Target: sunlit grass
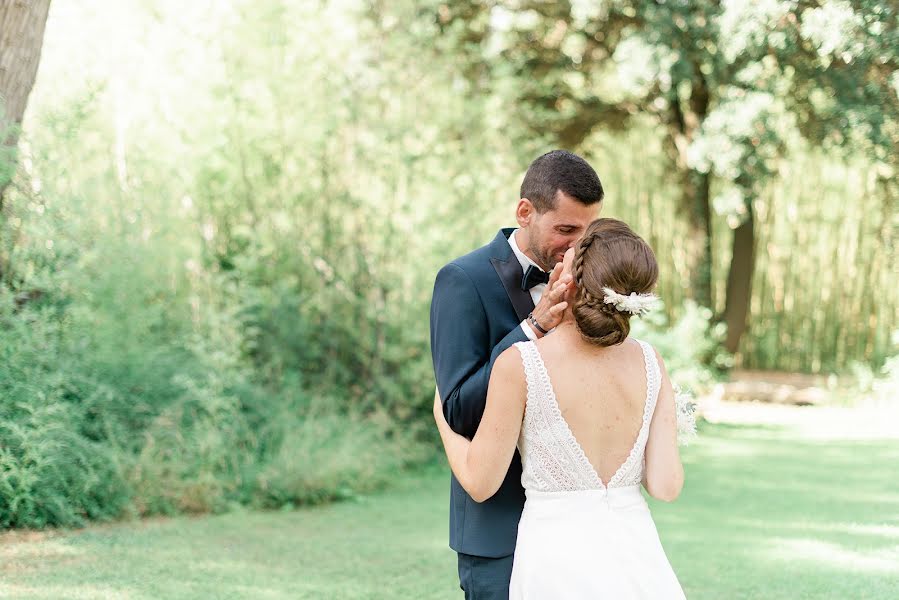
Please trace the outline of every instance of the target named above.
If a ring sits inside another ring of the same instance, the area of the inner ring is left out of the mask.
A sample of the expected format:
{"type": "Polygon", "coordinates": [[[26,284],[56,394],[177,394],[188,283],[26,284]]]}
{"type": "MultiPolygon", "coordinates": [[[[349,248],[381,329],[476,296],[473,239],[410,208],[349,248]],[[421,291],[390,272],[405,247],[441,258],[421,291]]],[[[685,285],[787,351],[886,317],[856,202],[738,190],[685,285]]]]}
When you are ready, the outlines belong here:
{"type": "MultiPolygon", "coordinates": [[[[292,512],[244,512],[212,517],[157,520],[100,527],[28,541],[11,535],[0,539],[0,598],[392,598],[439,599],[460,598],[453,552],[447,548],[448,473],[441,467],[401,477],[390,490],[348,502],[292,512]]],[[[672,504],[652,503],[662,542],[690,599],[896,598],[899,587],[899,493],[895,465],[899,463],[899,440],[833,441],[802,437],[795,429],[765,426],[705,425],[698,440],[684,451],[688,482],[680,499],[672,504]]]]}
{"type": "Polygon", "coordinates": [[[682,497],[676,504],[652,506],[662,540],[690,598],[894,598],[899,588],[899,499],[895,466],[899,461],[899,440],[841,441],[802,438],[794,428],[718,425],[706,427],[700,441],[686,452],[688,482],[682,497]]]}

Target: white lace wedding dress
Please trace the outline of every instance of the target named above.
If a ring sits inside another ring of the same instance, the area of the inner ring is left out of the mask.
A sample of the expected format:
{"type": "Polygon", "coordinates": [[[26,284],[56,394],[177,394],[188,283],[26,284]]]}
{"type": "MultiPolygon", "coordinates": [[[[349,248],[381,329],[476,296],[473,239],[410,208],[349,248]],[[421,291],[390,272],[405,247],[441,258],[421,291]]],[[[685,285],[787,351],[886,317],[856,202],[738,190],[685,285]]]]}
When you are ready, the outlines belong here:
{"type": "Polygon", "coordinates": [[[510,587],[510,600],[639,599],[663,600],[684,598],[684,594],[665,554],[647,504],[640,491],[643,473],[644,452],[661,381],[660,369],[652,348],[641,340],[645,363],[647,388],[642,425],[629,455],[605,486],[561,414],[549,376],[534,342],[521,342],[516,345],[522,356],[527,382],[527,406],[518,445],[523,465],[522,484],[526,491],[526,502],[519,526],[510,587]]]}

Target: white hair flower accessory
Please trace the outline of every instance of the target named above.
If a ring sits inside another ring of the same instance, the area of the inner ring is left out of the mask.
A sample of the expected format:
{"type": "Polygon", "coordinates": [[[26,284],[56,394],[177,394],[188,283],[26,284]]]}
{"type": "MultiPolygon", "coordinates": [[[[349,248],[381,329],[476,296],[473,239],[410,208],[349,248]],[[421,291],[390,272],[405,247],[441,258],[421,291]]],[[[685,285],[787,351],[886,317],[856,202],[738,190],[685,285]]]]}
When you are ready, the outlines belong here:
{"type": "Polygon", "coordinates": [[[607,287],[603,287],[604,297],[604,303],[613,305],[617,310],[635,315],[640,316],[649,312],[656,307],[659,297],[651,293],[641,294],[633,292],[629,295],[620,294],[607,287]]]}

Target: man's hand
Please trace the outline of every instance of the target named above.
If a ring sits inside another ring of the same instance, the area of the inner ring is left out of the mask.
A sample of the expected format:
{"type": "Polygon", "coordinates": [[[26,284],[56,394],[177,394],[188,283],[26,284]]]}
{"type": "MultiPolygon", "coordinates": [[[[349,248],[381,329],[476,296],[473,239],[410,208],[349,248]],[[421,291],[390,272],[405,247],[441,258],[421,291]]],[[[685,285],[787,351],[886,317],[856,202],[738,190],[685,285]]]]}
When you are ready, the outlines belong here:
{"type": "MultiPolygon", "coordinates": [[[[544,330],[548,331],[560,324],[564,312],[568,306],[567,298],[568,292],[574,288],[573,278],[570,273],[562,274],[564,265],[560,262],[556,264],[551,273],[547,287],[539,302],[533,311],[533,316],[537,322],[544,330]]],[[[533,331],[539,337],[544,336],[538,330],[533,331]]]]}

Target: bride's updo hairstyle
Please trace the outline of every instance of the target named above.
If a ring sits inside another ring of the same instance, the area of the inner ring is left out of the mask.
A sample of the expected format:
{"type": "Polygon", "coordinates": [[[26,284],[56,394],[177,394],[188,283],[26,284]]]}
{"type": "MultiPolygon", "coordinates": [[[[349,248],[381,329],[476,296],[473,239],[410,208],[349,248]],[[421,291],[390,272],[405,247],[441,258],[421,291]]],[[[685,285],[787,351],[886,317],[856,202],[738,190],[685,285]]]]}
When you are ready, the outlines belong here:
{"type": "Polygon", "coordinates": [[[609,288],[622,295],[650,293],[658,280],[658,266],[653,252],[648,244],[621,221],[609,218],[601,218],[592,222],[576,247],[572,268],[572,273],[577,289],[573,304],[573,312],[578,330],[586,341],[603,347],[621,344],[629,335],[631,314],[617,309],[614,304],[605,303],[603,287],[609,288]]]}

